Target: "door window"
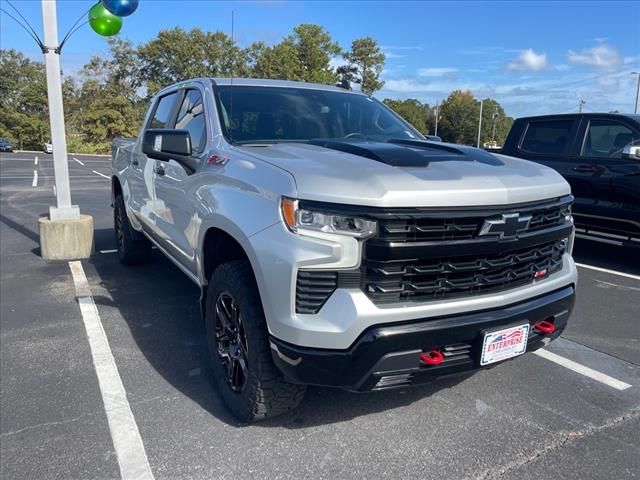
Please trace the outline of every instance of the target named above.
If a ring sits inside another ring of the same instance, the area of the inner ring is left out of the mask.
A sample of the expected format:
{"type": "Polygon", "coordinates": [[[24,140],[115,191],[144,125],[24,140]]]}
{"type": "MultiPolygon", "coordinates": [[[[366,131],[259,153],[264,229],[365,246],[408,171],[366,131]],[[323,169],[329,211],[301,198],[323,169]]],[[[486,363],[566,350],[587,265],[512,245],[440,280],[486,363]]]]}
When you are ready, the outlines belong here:
{"type": "Polygon", "coordinates": [[[546,120],[544,121],[534,121],[529,124],[522,142],[521,149],[527,152],[545,155],[556,155],[565,153],[570,136],[571,129],[573,125],[573,120],[546,120]]]}
{"type": "Polygon", "coordinates": [[[162,129],[167,128],[167,125],[170,120],[170,116],[177,96],[177,91],[164,96],[159,99],[154,113],[149,123],[148,128],[151,129],[162,129]]]}
{"type": "Polygon", "coordinates": [[[201,153],[206,146],[206,125],[205,121],[203,101],[201,93],[197,90],[187,90],[178,114],[176,122],[175,129],[185,129],[189,131],[191,139],[193,152],[195,154],[201,153]]]}
{"type": "Polygon", "coordinates": [[[590,120],[583,144],[581,156],[586,157],[613,158],[621,158],[623,147],[640,139],[638,132],[634,132],[627,126],[615,120],[596,120],[590,120]]]}

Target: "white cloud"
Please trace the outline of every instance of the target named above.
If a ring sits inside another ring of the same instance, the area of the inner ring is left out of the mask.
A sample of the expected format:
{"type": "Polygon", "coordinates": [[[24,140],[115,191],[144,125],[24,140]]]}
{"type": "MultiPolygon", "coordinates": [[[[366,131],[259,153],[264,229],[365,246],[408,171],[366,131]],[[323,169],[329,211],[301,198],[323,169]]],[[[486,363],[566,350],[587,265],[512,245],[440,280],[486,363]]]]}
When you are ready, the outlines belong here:
{"type": "Polygon", "coordinates": [[[430,68],[420,68],[418,71],[418,75],[422,77],[440,77],[451,76],[458,72],[458,68],[438,67],[434,67],[430,68]]]}
{"type": "Polygon", "coordinates": [[[570,66],[566,64],[559,64],[554,67],[556,71],[566,71],[570,69],[570,66]]]}
{"type": "Polygon", "coordinates": [[[577,52],[570,50],[568,53],[568,61],[574,63],[588,66],[604,70],[615,70],[622,62],[621,57],[617,50],[609,45],[602,44],[577,52]]]}
{"type": "Polygon", "coordinates": [[[523,70],[538,71],[548,67],[547,57],[546,53],[536,53],[533,49],[529,48],[521,52],[517,59],[507,65],[507,70],[523,70]]]}
{"type": "Polygon", "coordinates": [[[386,58],[387,59],[391,59],[404,58],[406,55],[399,54],[388,51],[384,52],[383,52],[386,58]]]}

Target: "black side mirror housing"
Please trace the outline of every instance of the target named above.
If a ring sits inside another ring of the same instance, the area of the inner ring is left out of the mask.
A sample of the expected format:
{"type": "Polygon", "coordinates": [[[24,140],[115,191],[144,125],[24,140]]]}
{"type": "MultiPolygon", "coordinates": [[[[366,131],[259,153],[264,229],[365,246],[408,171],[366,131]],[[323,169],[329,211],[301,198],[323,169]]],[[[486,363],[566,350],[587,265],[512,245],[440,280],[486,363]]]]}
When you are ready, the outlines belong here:
{"type": "Polygon", "coordinates": [[[190,135],[187,130],[157,129],[149,129],[144,132],[142,146],[142,151],[150,158],[167,161],[174,159],[182,164],[182,160],[188,159],[192,153],[192,149],[190,135]]]}

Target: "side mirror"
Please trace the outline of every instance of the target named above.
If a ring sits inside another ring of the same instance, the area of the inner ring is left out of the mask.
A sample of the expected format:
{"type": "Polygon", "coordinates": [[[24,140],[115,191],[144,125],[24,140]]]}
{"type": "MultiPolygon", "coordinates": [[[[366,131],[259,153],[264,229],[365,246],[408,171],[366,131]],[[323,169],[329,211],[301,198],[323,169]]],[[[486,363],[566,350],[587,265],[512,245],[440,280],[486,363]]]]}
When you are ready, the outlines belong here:
{"type": "Polygon", "coordinates": [[[142,146],[142,151],[150,158],[168,161],[172,159],[182,163],[190,157],[192,153],[191,141],[189,132],[185,130],[157,129],[149,129],[144,132],[142,146]]]}
{"type": "Polygon", "coordinates": [[[640,160],[640,145],[627,144],[623,149],[621,157],[627,159],[640,160]]]}

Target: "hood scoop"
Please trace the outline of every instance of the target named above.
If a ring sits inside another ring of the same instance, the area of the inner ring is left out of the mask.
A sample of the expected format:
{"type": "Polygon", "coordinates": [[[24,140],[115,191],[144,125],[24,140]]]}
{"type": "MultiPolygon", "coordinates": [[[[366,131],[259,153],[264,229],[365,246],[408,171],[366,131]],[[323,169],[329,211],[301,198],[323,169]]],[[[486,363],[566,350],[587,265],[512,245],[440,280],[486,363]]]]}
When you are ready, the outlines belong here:
{"type": "Polygon", "coordinates": [[[456,147],[433,142],[410,140],[392,140],[388,142],[381,142],[362,140],[345,141],[331,140],[310,140],[310,144],[363,157],[395,167],[427,167],[431,162],[454,161],[473,161],[493,165],[503,165],[502,161],[489,153],[482,150],[463,147],[456,147]]]}

